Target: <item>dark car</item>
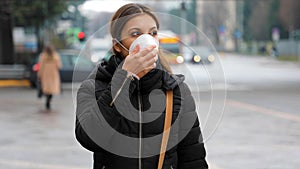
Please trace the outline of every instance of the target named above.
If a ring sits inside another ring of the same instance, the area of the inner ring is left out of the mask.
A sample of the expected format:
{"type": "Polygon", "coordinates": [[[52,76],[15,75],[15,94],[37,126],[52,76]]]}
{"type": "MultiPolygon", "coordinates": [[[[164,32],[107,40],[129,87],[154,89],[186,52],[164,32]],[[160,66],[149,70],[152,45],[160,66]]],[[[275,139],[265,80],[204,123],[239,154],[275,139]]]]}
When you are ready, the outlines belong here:
{"type": "MultiPolygon", "coordinates": [[[[88,58],[86,58],[82,56],[79,57],[79,51],[75,50],[60,50],[58,52],[60,56],[62,64],[62,69],[61,67],[60,72],[61,82],[64,83],[77,82],[81,82],[86,79],[91,72],[95,66],[95,64],[88,58]]],[[[37,72],[39,69],[38,57],[37,57],[33,59],[30,70],[30,75],[29,79],[32,87],[36,87],[37,85],[37,72]]]]}
{"type": "Polygon", "coordinates": [[[184,59],[186,62],[197,63],[209,64],[214,62],[215,60],[215,55],[214,57],[213,52],[210,48],[203,46],[192,47],[184,46],[182,50],[183,50],[183,55],[184,59]]]}

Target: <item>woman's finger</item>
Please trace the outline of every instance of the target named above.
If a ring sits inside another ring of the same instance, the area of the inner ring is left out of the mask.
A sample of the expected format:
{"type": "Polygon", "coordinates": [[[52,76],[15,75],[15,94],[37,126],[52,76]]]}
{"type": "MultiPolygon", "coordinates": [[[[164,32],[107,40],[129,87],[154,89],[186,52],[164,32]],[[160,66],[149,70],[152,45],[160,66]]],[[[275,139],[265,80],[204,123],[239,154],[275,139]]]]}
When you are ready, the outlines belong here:
{"type": "Polygon", "coordinates": [[[159,50],[155,49],[145,55],[143,58],[145,61],[148,61],[151,60],[149,61],[153,60],[155,61],[159,58],[157,58],[158,51],[159,50]]]}
{"type": "Polygon", "coordinates": [[[135,54],[139,52],[140,48],[140,44],[137,44],[134,49],[133,48],[132,54],[135,54]]]}

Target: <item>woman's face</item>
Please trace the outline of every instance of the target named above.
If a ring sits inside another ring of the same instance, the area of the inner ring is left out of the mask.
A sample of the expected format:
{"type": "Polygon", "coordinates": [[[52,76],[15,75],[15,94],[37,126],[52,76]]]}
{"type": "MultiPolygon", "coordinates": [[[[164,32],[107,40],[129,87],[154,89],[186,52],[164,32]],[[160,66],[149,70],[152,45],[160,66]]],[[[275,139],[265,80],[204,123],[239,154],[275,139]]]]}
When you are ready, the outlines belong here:
{"type": "MultiPolygon", "coordinates": [[[[158,29],[155,21],[152,17],[147,14],[142,14],[137,16],[136,16],[127,21],[127,22],[124,26],[121,33],[121,42],[128,50],[130,47],[130,46],[134,40],[138,37],[143,34],[149,34],[158,40],[158,29]]],[[[120,45],[115,45],[115,49],[122,54],[122,56],[126,57],[129,54],[127,50],[123,49],[120,45]]]]}

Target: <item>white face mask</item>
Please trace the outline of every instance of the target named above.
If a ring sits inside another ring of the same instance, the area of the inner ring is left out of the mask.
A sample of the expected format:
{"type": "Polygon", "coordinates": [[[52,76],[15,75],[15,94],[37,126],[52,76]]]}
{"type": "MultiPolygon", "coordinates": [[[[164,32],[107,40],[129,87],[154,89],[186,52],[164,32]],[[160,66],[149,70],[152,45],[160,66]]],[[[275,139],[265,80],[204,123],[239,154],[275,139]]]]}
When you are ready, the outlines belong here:
{"type": "Polygon", "coordinates": [[[129,51],[131,53],[137,44],[140,44],[140,50],[142,50],[147,47],[151,45],[156,45],[156,49],[158,49],[159,43],[159,41],[155,39],[155,38],[148,34],[142,34],[144,35],[140,35],[137,39],[133,41],[131,45],[129,50],[118,40],[115,38],[114,39],[121,47],[127,51],[129,51]]]}
{"type": "MultiPolygon", "coordinates": [[[[155,49],[159,50],[158,49],[159,45],[159,41],[152,36],[148,34],[143,34],[138,37],[138,38],[133,41],[129,49],[129,50],[120,42],[116,39],[114,39],[121,47],[129,52],[129,54],[133,51],[137,44],[141,45],[140,46],[140,51],[147,47],[151,45],[156,45],[156,47],[155,49]]],[[[155,56],[158,61],[158,55],[155,56]]]]}
{"type": "Polygon", "coordinates": [[[155,45],[156,47],[156,49],[158,49],[159,43],[159,41],[152,36],[148,34],[143,34],[138,37],[138,38],[133,41],[129,49],[129,53],[131,53],[133,51],[137,44],[141,45],[140,46],[140,51],[147,47],[151,45],[155,45]]]}

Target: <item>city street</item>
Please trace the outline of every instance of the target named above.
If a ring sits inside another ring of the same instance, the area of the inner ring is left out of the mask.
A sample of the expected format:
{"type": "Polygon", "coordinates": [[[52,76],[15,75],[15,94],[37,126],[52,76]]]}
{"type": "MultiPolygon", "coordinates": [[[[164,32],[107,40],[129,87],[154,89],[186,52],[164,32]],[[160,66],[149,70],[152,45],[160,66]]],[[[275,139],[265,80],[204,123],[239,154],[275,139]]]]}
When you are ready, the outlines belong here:
{"type": "MultiPolygon", "coordinates": [[[[212,169],[298,169],[300,165],[300,131],[300,67],[295,63],[277,61],[270,57],[243,56],[235,54],[222,53],[215,63],[205,66],[194,64],[172,66],[175,73],[182,73],[186,75],[186,81],[190,87],[195,99],[200,120],[207,152],[207,159],[212,169]]],[[[44,109],[45,98],[38,100],[36,90],[27,87],[13,88],[0,88],[0,134],[0,169],[87,169],[92,168],[92,154],[80,146],[75,139],[74,133],[75,107],[73,100],[76,90],[72,91],[72,85],[64,83],[62,95],[54,96],[52,109],[48,111],[44,109]]]]}

